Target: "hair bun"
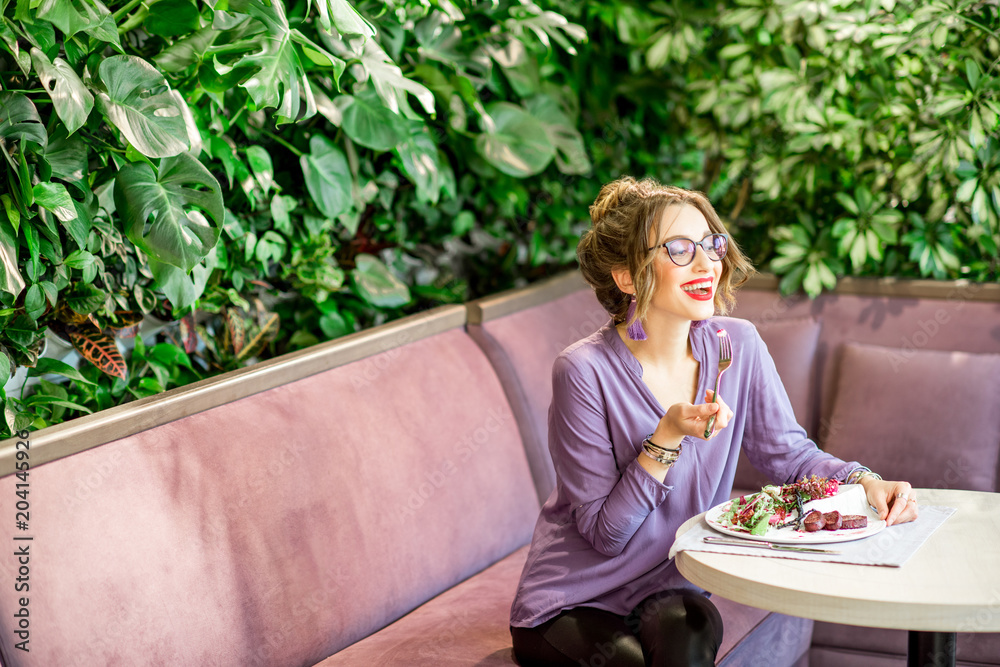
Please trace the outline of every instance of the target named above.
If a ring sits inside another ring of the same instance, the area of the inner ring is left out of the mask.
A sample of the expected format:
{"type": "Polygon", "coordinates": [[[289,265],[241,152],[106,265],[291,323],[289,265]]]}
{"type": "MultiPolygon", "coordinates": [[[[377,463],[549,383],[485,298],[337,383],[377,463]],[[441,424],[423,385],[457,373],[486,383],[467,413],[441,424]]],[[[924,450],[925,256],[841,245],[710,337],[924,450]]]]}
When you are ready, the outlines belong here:
{"type": "Polygon", "coordinates": [[[603,186],[594,202],[589,209],[592,221],[595,225],[612,209],[618,206],[629,193],[637,189],[637,180],[630,176],[624,176],[603,186]]]}

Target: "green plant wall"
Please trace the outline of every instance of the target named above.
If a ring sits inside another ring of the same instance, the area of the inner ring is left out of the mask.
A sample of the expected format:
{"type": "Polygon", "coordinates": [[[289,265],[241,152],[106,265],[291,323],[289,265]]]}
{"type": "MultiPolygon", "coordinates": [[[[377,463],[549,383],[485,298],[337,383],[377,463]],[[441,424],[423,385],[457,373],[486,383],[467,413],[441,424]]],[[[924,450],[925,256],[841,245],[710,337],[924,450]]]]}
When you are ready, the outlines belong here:
{"type": "Polygon", "coordinates": [[[782,288],[816,294],[844,275],[893,275],[996,280],[1000,233],[1000,23],[995,2],[737,2],[715,3],[406,0],[395,2],[244,0],[127,0],[106,6],[98,0],[0,0],[0,356],[0,381],[23,367],[41,382],[6,386],[5,428],[42,427],[440,304],[457,303],[572,267],[588,207],[601,184],[627,172],[706,191],[757,265],[782,275],[782,288]],[[44,340],[72,342],[80,361],[72,365],[39,355],[44,340]],[[135,333],[153,322],[169,323],[155,337],[135,333]]]}

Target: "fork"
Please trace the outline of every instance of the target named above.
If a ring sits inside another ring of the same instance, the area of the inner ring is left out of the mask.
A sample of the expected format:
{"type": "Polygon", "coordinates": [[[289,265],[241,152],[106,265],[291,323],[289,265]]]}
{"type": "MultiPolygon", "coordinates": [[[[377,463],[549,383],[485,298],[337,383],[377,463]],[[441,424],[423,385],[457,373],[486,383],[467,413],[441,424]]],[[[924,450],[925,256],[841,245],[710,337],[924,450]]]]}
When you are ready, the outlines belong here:
{"type": "MultiPolygon", "coordinates": [[[[724,329],[719,329],[717,333],[720,343],[720,352],[718,368],[718,374],[713,394],[713,402],[717,402],[720,381],[723,373],[726,370],[731,366],[733,357],[731,340],[724,329]]],[[[711,437],[714,433],[717,413],[712,415],[709,419],[704,435],[706,439],[711,437]]]]}

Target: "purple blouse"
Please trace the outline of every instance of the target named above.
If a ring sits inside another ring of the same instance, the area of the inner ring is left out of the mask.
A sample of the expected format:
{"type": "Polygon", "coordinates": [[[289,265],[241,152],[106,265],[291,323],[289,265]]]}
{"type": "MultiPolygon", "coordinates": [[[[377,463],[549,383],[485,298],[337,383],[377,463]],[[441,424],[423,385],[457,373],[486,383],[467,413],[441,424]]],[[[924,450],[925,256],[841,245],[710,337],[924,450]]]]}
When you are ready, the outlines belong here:
{"type": "Polygon", "coordinates": [[[642,380],[642,368],[609,321],[601,330],[565,349],[555,361],[552,374],[553,396],[549,411],[549,447],[556,474],[556,487],[541,511],[511,611],[511,626],[533,628],[569,608],[586,605],[624,615],[653,593],[674,588],[698,589],[683,578],[668,555],[677,528],[686,520],[730,498],[741,445],[752,463],[773,480],[789,483],[813,474],[842,480],[859,463],[847,463],[818,449],[795,419],[790,402],[765,345],[751,322],[719,316],[691,326],[690,339],[694,357],[700,364],[697,395],[699,399],[714,385],[719,349],[717,330],[724,327],[733,342],[734,362],[722,378],[720,394],[735,414],[727,427],[708,441],[685,436],[682,455],[660,484],[636,462],[644,437],[653,432],[665,410],[642,380]]]}

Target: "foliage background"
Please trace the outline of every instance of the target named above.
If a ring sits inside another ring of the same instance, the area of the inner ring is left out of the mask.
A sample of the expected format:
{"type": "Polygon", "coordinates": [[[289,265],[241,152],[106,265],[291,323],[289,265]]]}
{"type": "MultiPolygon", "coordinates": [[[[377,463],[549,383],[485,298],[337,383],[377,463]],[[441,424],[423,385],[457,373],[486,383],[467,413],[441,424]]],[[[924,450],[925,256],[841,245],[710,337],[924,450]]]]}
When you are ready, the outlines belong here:
{"type": "Polygon", "coordinates": [[[517,1],[175,0],[0,0],[0,170],[0,381],[21,367],[41,382],[8,386],[3,398],[6,431],[49,425],[443,303],[457,303],[572,267],[577,242],[600,184],[627,172],[705,191],[757,266],[779,273],[783,290],[816,294],[844,275],[888,275],[996,281],[1000,235],[1000,23],[996,1],[739,0],[735,2],[517,1]],[[71,342],[82,358],[75,367],[39,353],[45,340],[71,342]]]}

